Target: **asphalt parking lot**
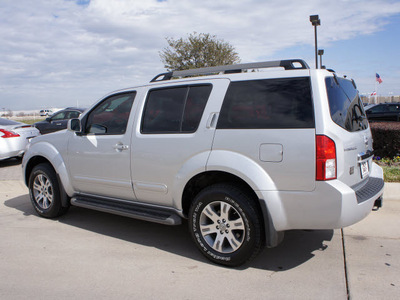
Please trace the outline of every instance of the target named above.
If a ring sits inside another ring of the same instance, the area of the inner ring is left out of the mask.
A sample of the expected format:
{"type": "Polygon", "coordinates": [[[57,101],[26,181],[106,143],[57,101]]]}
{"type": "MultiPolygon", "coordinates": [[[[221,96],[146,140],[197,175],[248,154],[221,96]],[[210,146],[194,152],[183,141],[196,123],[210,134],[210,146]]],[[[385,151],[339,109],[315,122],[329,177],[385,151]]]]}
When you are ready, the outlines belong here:
{"type": "Polygon", "coordinates": [[[192,241],[186,224],[172,227],[121,217],[74,207],[64,216],[56,220],[43,219],[36,215],[30,203],[27,189],[22,180],[20,161],[0,162],[0,299],[7,299],[128,299],[215,299],[219,298],[244,299],[398,299],[400,294],[400,184],[386,184],[383,208],[370,214],[366,219],[357,224],[342,230],[298,231],[287,232],[283,243],[277,248],[264,250],[256,259],[240,268],[230,269],[215,265],[207,261],[198,251],[192,241]]]}

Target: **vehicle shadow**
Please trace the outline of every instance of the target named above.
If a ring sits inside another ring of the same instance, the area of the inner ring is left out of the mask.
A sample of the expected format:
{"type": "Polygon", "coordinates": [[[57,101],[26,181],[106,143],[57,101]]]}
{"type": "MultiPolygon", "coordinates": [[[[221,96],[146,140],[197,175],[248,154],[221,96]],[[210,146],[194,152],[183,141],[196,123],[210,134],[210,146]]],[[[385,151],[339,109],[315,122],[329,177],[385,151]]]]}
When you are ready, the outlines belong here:
{"type": "MultiPolygon", "coordinates": [[[[114,215],[77,207],[71,207],[67,214],[55,220],[47,220],[50,222],[59,222],[85,230],[99,234],[119,239],[133,243],[155,248],[175,254],[186,257],[193,260],[211,264],[197,249],[193,242],[186,222],[179,226],[168,226],[114,215]]],[[[270,271],[283,272],[294,268],[306,262],[314,257],[313,251],[322,251],[326,249],[325,241],[330,241],[334,234],[333,230],[297,230],[286,232],[284,241],[276,248],[263,250],[254,260],[238,268],[240,271],[249,268],[256,268],[270,271]]],[[[26,216],[36,216],[39,218],[31,205],[28,194],[10,199],[4,202],[6,206],[20,211],[26,216]]]]}
{"type": "Polygon", "coordinates": [[[20,165],[22,161],[22,159],[20,158],[12,158],[8,159],[0,161],[0,168],[8,167],[13,166],[20,165]]]}

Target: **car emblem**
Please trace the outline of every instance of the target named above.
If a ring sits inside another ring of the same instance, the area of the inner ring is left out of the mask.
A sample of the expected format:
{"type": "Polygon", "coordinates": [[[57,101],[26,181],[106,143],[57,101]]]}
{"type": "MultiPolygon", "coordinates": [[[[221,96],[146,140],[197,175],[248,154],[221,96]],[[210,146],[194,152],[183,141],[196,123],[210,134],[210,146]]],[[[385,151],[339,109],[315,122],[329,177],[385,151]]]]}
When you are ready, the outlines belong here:
{"type": "Polygon", "coordinates": [[[366,150],[368,150],[369,139],[368,139],[367,135],[364,135],[364,142],[366,150]]]}

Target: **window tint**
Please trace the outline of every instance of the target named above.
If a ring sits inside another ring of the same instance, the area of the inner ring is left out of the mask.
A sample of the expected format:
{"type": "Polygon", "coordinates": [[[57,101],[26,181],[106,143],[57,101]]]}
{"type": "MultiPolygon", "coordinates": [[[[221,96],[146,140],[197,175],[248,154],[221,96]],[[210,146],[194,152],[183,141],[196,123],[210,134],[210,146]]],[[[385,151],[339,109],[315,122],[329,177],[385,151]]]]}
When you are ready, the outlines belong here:
{"type": "Polygon", "coordinates": [[[389,112],[399,112],[400,110],[400,106],[398,105],[389,105],[388,108],[389,112]]]}
{"type": "Polygon", "coordinates": [[[282,128],[314,128],[314,117],[309,78],[285,78],[281,79],[272,79],[234,82],[230,84],[222,107],[217,127],[219,129],[259,129],[282,128]]]}
{"type": "Polygon", "coordinates": [[[385,111],[385,107],[382,105],[378,105],[373,107],[369,109],[368,108],[368,112],[373,113],[380,113],[385,111]]]}
{"type": "Polygon", "coordinates": [[[328,96],[331,118],[335,123],[348,131],[352,132],[362,130],[368,128],[368,122],[365,114],[363,105],[360,98],[357,90],[351,81],[343,78],[327,77],[325,80],[328,96]]]}
{"type": "Polygon", "coordinates": [[[131,93],[127,93],[115,95],[110,97],[106,99],[93,109],[88,116],[85,128],[85,133],[106,134],[110,135],[117,134],[124,134],[126,130],[127,125],[131,109],[136,92],[131,93]]]}
{"type": "Polygon", "coordinates": [[[66,117],[68,119],[79,118],[79,117],[81,113],[82,112],[76,111],[72,111],[68,112],[68,113],[66,117]]]}
{"type": "Polygon", "coordinates": [[[196,131],[202,116],[203,112],[212,88],[212,85],[204,85],[200,86],[186,86],[164,89],[156,89],[150,91],[147,99],[142,122],[142,133],[190,133],[196,131]]]}
{"type": "Polygon", "coordinates": [[[78,118],[80,116],[80,112],[78,111],[62,111],[64,112],[57,113],[50,118],[53,120],[61,120],[74,118],[78,118]]]}
{"type": "Polygon", "coordinates": [[[53,120],[61,120],[67,118],[65,117],[66,113],[64,110],[63,112],[57,113],[50,118],[53,120]]]}

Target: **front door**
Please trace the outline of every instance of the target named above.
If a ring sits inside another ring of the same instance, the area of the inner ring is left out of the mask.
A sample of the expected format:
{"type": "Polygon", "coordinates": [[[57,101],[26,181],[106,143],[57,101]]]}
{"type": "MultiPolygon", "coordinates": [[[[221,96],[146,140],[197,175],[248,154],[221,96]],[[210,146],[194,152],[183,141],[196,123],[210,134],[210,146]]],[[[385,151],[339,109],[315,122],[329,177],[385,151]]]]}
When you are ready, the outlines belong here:
{"type": "Polygon", "coordinates": [[[134,200],[135,198],[131,183],[130,146],[131,131],[133,119],[133,112],[131,112],[136,92],[118,94],[108,97],[101,102],[86,115],[82,120],[82,132],[72,135],[68,148],[69,160],[68,164],[72,175],[71,179],[75,190],[81,193],[85,194],[117,198],[129,200],[134,200]]]}

